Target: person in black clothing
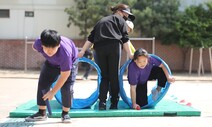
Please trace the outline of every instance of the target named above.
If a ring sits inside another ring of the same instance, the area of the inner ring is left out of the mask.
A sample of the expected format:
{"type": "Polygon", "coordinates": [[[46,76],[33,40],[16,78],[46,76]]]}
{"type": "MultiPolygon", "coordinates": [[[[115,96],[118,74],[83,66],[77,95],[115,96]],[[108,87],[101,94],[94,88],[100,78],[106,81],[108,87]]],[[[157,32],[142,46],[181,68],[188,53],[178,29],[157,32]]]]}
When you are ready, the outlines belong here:
{"type": "MultiPolygon", "coordinates": [[[[83,61],[82,66],[85,70],[85,72],[82,78],[83,80],[87,80],[90,73],[91,73],[92,69],[92,65],[89,64],[85,62],[84,63],[83,61]]],[[[93,59],[92,58],[93,55],[91,50],[89,49],[88,48],[85,52],[84,57],[89,59],[93,59]]]]}
{"type": "Polygon", "coordinates": [[[85,51],[93,45],[95,52],[97,63],[101,70],[101,76],[102,76],[100,85],[99,98],[99,110],[106,110],[106,101],[109,88],[111,89],[111,102],[110,109],[117,109],[117,107],[119,99],[119,71],[121,54],[122,46],[132,60],[133,56],[133,55],[129,46],[130,41],[129,40],[129,36],[128,36],[126,20],[131,20],[132,22],[135,18],[135,17],[130,11],[130,7],[124,4],[118,4],[117,6],[113,7],[110,8],[113,13],[114,14],[101,18],[94,27],[90,34],[81,51],[79,52],[78,57],[80,58],[84,55],[85,51]]]}

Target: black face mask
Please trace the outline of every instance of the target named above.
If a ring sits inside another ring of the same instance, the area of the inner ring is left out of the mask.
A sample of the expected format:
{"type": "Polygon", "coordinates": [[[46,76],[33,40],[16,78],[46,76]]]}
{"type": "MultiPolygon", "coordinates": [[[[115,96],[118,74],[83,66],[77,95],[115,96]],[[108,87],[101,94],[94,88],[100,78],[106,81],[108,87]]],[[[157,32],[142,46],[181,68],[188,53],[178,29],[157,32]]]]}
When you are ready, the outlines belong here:
{"type": "Polygon", "coordinates": [[[128,17],[124,16],[123,17],[125,21],[128,20],[128,17]]]}

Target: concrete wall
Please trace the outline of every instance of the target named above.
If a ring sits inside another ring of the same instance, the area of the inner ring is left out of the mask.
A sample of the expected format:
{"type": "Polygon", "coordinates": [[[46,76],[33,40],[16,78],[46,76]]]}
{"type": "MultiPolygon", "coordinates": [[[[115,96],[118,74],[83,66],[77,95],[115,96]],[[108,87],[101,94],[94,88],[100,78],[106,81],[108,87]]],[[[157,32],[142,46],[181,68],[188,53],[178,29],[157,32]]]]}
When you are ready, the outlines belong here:
{"type": "Polygon", "coordinates": [[[37,38],[44,29],[54,29],[58,31],[59,33],[68,37],[75,38],[80,38],[79,35],[79,29],[73,25],[69,28],[67,27],[68,21],[68,16],[66,12],[64,12],[64,9],[74,4],[72,0],[1,0],[0,3],[0,9],[9,9],[10,11],[10,17],[8,18],[0,18],[0,39],[24,39],[27,35],[28,39],[33,39],[37,38]],[[33,11],[34,13],[34,17],[25,17],[25,11],[33,11]]]}

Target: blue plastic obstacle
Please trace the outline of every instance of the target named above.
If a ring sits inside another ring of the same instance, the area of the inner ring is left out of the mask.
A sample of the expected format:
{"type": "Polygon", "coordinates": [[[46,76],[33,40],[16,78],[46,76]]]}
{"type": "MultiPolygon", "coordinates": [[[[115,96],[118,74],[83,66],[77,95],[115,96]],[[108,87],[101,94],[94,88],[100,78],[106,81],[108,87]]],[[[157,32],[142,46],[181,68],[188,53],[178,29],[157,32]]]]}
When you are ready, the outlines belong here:
{"type": "MultiPolygon", "coordinates": [[[[130,98],[129,97],[128,98],[124,89],[123,82],[123,75],[126,69],[131,61],[132,60],[129,60],[121,67],[120,72],[119,79],[120,91],[120,95],[123,100],[126,104],[132,108],[132,102],[130,98]]],[[[166,83],[165,87],[161,90],[161,94],[160,94],[158,99],[155,102],[152,98],[152,97],[151,93],[149,96],[148,94],[148,104],[140,108],[151,108],[155,107],[158,102],[164,97],[168,90],[170,86],[170,83],[166,82],[166,83]]],[[[159,60],[164,64],[168,71],[171,76],[171,72],[167,64],[159,57],[155,55],[151,54],[149,55],[159,60]]],[[[156,81],[156,85],[157,87],[157,83],[156,81]]]]}
{"type": "MultiPolygon", "coordinates": [[[[89,97],[84,99],[78,98],[73,98],[73,100],[72,107],[70,108],[76,109],[80,109],[89,107],[95,103],[98,99],[98,93],[101,80],[101,71],[97,64],[91,60],[87,58],[83,57],[78,59],[77,58],[76,64],[80,62],[85,62],[91,65],[96,69],[98,76],[97,83],[98,83],[96,91],[93,92],[89,97]]],[[[56,93],[55,97],[58,102],[62,105],[61,93],[60,90],[56,93]]],[[[52,86],[53,88],[54,86],[55,85],[57,81],[53,83],[52,86]]]]}
{"type": "MultiPolygon", "coordinates": [[[[96,91],[93,92],[88,98],[82,99],[77,98],[73,98],[73,103],[71,108],[76,109],[86,108],[92,106],[98,99],[98,93],[101,80],[101,71],[97,64],[89,59],[88,59],[84,57],[83,58],[79,58],[76,63],[81,62],[85,62],[92,65],[96,70],[98,75],[97,83],[98,81],[98,83],[96,91]]],[[[129,60],[121,67],[120,72],[119,79],[120,91],[120,95],[123,100],[128,106],[132,108],[132,103],[130,98],[129,97],[128,98],[124,89],[123,82],[123,75],[127,67],[131,61],[132,60],[129,60]]],[[[170,86],[170,83],[166,82],[166,86],[161,91],[161,93],[158,99],[155,102],[152,98],[152,97],[151,93],[148,97],[148,104],[140,108],[151,108],[155,107],[156,104],[164,97],[168,90],[170,86]]],[[[171,72],[167,64],[159,57],[155,55],[151,54],[149,55],[159,60],[164,64],[168,71],[171,76],[171,72]]],[[[61,93],[62,92],[58,91],[55,96],[56,100],[62,105],[61,94],[61,93]]],[[[54,86],[56,82],[55,81],[52,85],[52,87],[54,86]]],[[[157,82],[156,85],[157,87],[157,82]]]]}

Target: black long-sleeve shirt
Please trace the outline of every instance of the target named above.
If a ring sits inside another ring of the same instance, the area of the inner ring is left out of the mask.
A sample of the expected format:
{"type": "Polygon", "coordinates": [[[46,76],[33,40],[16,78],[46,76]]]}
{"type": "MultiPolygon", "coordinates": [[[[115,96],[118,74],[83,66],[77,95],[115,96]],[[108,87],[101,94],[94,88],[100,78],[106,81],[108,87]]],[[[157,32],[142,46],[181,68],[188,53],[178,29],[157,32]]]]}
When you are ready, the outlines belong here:
{"type": "Polygon", "coordinates": [[[94,49],[98,47],[103,47],[101,46],[109,45],[115,43],[122,43],[120,44],[126,43],[129,39],[129,37],[127,31],[127,25],[125,20],[121,16],[117,14],[112,14],[114,15],[111,15],[104,17],[99,21],[97,23],[94,27],[89,36],[88,37],[88,41],[92,42],[94,45],[94,49]]]}

